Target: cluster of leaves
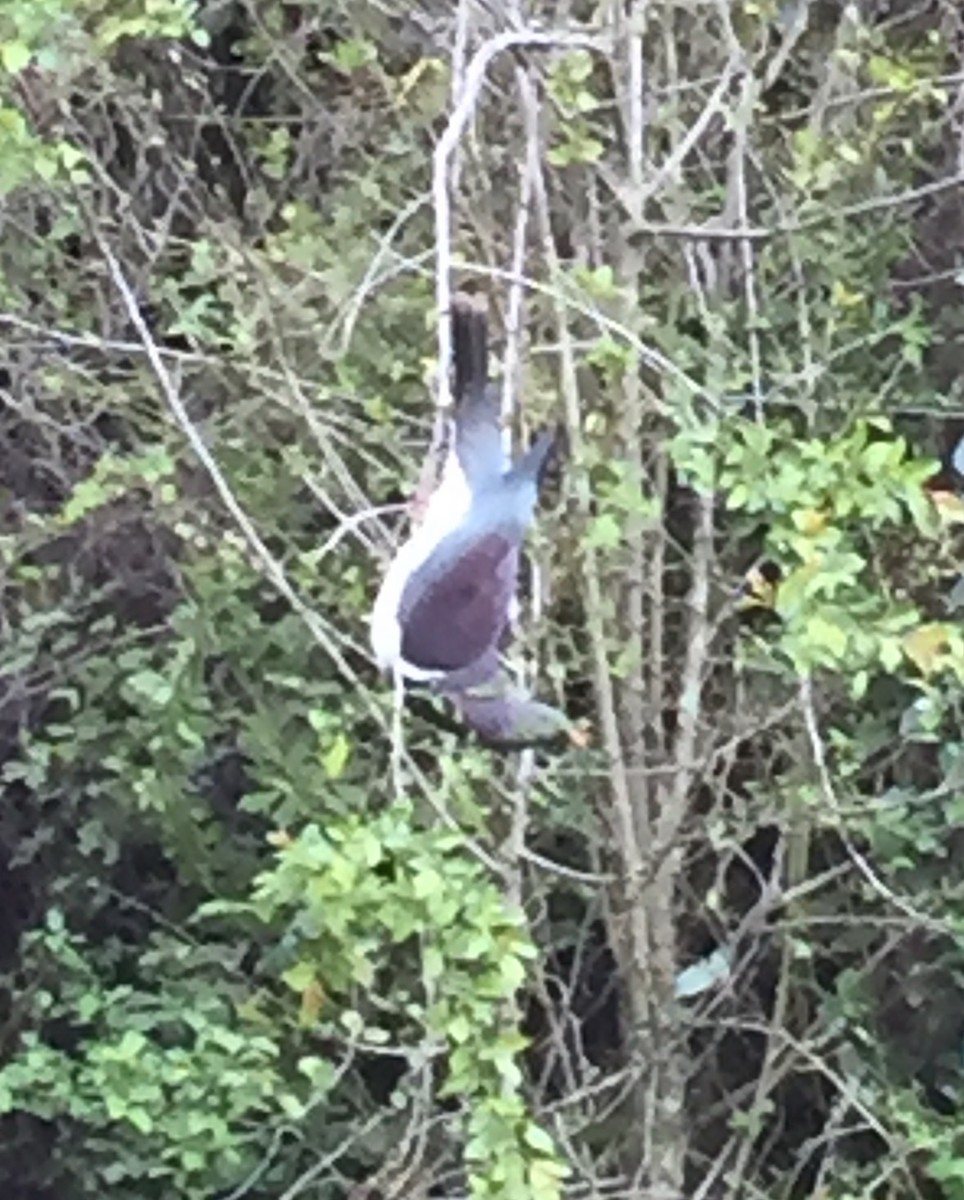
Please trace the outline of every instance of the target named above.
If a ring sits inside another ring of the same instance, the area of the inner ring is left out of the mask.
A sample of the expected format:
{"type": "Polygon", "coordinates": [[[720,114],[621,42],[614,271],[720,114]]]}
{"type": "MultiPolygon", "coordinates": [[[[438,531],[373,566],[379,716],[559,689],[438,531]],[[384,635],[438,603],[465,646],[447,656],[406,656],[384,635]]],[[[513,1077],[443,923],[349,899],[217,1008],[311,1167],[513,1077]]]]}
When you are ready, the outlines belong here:
{"type": "MultiPolygon", "coordinates": [[[[85,1130],[86,1195],[152,1193],[200,1198],[257,1170],[275,1127],[302,1119],[308,1103],[323,1095],[325,1081],[309,1061],[296,1064],[302,1079],[280,1070],[281,1044],[270,1028],[239,1020],[234,1010],[240,990],[230,955],[210,946],[205,957],[177,940],[161,940],[139,958],[137,984],[109,984],[95,968],[98,956],[85,937],[70,933],[59,910],[51,908],[42,927],[24,936],[21,971],[29,983],[21,1003],[37,1025],[23,1033],[18,1055],[0,1071],[0,1112],[21,1111],[58,1124],[66,1119],[85,1130]]],[[[57,1154],[59,1172],[69,1180],[76,1172],[76,1162],[61,1148],[57,1154]]]]}
{"type": "Polygon", "coordinates": [[[536,1197],[556,1196],[561,1173],[550,1139],[528,1115],[521,1095],[522,1075],[516,1059],[526,1042],[506,1018],[534,952],[520,912],[513,914],[480,865],[467,854],[464,836],[452,832],[415,832],[411,807],[402,803],[374,816],[352,816],[321,831],[309,824],[296,839],[280,838],[279,865],[257,881],[251,907],[263,919],[283,926],[282,951],[296,960],[284,971],[283,980],[301,995],[301,1014],[313,1017],[332,1006],[334,1021],[344,1026],[360,1044],[386,1045],[427,1069],[437,1055],[445,1067],[440,1096],[458,1098],[466,1108],[466,1155],[473,1194],[484,1198],[524,1193],[536,1197]],[[381,999],[370,1016],[351,999],[354,990],[381,999]],[[415,961],[397,952],[418,945],[415,961]],[[408,981],[399,972],[398,961],[407,961],[408,981]]]}

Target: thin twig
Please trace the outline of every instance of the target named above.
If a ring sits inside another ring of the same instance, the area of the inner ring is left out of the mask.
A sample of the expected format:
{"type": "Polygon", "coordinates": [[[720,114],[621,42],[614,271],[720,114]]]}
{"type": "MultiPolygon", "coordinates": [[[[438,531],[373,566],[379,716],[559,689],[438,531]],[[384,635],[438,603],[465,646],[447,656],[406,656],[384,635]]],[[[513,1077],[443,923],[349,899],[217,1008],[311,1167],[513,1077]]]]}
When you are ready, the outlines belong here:
{"type": "Polygon", "coordinates": [[[405,792],[403,769],[405,754],[404,730],[405,678],[401,670],[396,668],[393,672],[393,698],[391,732],[391,755],[393,790],[396,801],[402,800],[405,792]]]}
{"type": "MultiPolygon", "coordinates": [[[[386,515],[405,511],[409,506],[402,502],[388,505],[375,506],[347,515],[341,514],[338,526],[312,556],[312,563],[317,565],[342,542],[348,534],[356,532],[359,526],[366,522],[379,519],[386,515]]],[[[302,476],[313,493],[317,486],[308,476],[302,476]]],[[[366,547],[371,550],[371,545],[365,540],[366,547]]]]}
{"type": "MultiPolygon", "coordinates": [[[[507,457],[511,451],[516,398],[520,394],[522,383],[522,363],[521,348],[523,324],[522,318],[525,289],[523,284],[532,197],[532,176],[531,165],[526,155],[520,165],[519,198],[513,235],[511,262],[505,326],[506,339],[503,366],[502,412],[504,445],[507,457]]],[[[524,69],[519,66],[516,70],[517,83],[524,69]]]]}
{"type": "MultiPolygon", "coordinates": [[[[511,454],[517,399],[522,389],[523,286],[521,282],[525,266],[533,188],[533,172],[529,156],[525,155],[520,165],[519,194],[512,246],[511,269],[514,278],[509,287],[506,322],[506,342],[503,369],[502,411],[504,447],[507,461],[511,454]]],[[[529,820],[530,791],[535,774],[535,752],[530,746],[520,753],[517,765],[510,832],[505,845],[510,901],[519,906],[522,902],[522,873],[520,866],[529,820]]],[[[530,556],[531,567],[530,616],[533,624],[538,626],[542,605],[541,573],[534,558],[530,556]]],[[[538,672],[538,662],[534,652],[529,662],[521,661],[520,670],[524,684],[531,684],[538,672]]],[[[525,69],[516,67],[517,84],[525,69]]]]}
{"type": "MultiPolygon", "coordinates": [[[[890,195],[873,197],[834,209],[824,208],[810,217],[780,221],[768,226],[729,227],[715,224],[712,218],[704,225],[694,225],[642,221],[632,223],[631,232],[634,236],[702,241],[745,241],[764,242],[809,231],[842,221],[858,218],[872,213],[901,207],[957,188],[964,184],[964,173],[956,173],[920,186],[890,195]]],[[[632,222],[633,206],[628,189],[604,164],[599,164],[599,176],[607,185],[614,196],[624,207],[627,216],[632,222]]]]}
{"type": "MultiPolygon", "coordinates": [[[[738,225],[748,227],[748,198],[746,178],[747,151],[749,136],[749,125],[753,115],[756,93],[755,78],[749,73],[745,76],[735,122],[734,144],[731,152],[732,190],[738,225]]],[[[753,245],[750,239],[743,239],[739,244],[743,273],[744,295],[747,309],[746,322],[751,370],[751,382],[756,420],[763,421],[763,392],[756,275],[753,245]]]]}

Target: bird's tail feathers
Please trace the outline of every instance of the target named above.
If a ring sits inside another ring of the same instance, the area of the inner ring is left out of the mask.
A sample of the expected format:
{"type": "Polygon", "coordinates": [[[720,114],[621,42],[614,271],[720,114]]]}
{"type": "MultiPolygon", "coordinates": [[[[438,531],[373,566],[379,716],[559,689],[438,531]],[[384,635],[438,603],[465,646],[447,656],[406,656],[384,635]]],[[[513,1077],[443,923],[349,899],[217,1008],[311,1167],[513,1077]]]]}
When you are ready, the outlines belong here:
{"type": "Polygon", "coordinates": [[[471,396],[480,396],[484,394],[488,376],[488,332],[486,303],[484,298],[460,292],[453,295],[451,309],[452,347],[454,370],[454,394],[457,402],[471,396]]]}
{"type": "Polygon", "coordinates": [[[488,334],[486,304],[484,298],[461,292],[453,296],[451,308],[455,406],[455,451],[462,470],[473,487],[490,478],[501,475],[503,468],[499,388],[488,384],[488,334]]]}

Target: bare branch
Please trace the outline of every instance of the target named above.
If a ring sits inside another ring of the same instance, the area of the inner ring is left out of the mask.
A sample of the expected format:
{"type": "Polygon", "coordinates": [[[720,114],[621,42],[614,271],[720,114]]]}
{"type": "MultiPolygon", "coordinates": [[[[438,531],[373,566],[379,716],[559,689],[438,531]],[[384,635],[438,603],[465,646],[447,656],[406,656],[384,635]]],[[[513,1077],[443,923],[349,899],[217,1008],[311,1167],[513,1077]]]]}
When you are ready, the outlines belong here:
{"type": "Polygon", "coordinates": [[[436,303],[439,319],[437,404],[443,410],[450,406],[448,367],[451,356],[451,330],[449,316],[452,266],[450,172],[451,162],[464,129],[474,111],[490,65],[499,55],[516,48],[595,48],[600,46],[599,38],[591,33],[546,33],[533,30],[508,30],[483,43],[472,57],[466,69],[460,96],[436,147],[433,159],[432,195],[435,214],[436,284],[436,303]]]}

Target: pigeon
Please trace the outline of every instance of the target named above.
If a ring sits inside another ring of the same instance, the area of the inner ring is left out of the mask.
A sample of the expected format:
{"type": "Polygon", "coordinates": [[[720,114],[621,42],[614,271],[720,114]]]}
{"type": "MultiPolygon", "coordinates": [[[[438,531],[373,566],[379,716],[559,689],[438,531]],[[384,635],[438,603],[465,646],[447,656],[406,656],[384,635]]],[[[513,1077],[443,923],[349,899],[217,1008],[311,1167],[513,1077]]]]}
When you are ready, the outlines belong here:
{"type": "Polygon", "coordinates": [[[455,401],[449,449],[439,483],[426,502],[421,519],[389,564],[372,611],[370,626],[371,644],[378,667],[398,679],[429,686],[450,699],[466,723],[486,741],[512,741],[553,736],[568,726],[566,716],[531,700],[509,681],[501,667],[500,652],[516,602],[521,547],[534,518],[541,479],[555,442],[555,431],[545,429],[515,462],[507,461],[503,446],[499,389],[488,380],[488,335],[485,303],[461,292],[454,297],[451,311],[455,401]]]}

